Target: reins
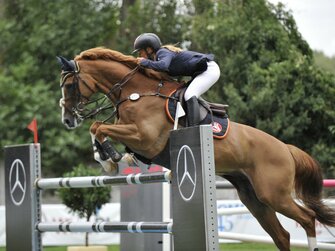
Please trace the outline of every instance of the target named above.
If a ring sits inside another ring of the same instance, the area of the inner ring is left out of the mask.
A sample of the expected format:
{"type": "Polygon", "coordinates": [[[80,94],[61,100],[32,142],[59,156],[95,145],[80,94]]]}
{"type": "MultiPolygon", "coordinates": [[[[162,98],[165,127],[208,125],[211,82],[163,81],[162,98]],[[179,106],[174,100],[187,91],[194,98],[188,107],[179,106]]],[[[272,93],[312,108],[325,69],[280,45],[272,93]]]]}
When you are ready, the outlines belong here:
{"type": "MultiPolygon", "coordinates": [[[[164,85],[163,81],[159,81],[157,89],[155,92],[145,93],[144,94],[134,93],[126,97],[121,99],[122,89],[134,76],[140,68],[140,66],[137,66],[124,76],[119,82],[115,83],[108,93],[100,97],[93,100],[89,100],[89,98],[81,94],[79,87],[79,79],[92,93],[96,93],[80,76],[80,67],[78,62],[74,61],[75,68],[74,71],[68,71],[62,73],[61,82],[61,87],[63,87],[66,79],[71,76],[74,76],[74,81],[72,84],[75,88],[77,93],[76,94],[77,105],[72,109],[72,113],[76,115],[80,120],[84,120],[88,119],[93,118],[99,114],[103,111],[114,108],[113,113],[103,120],[103,124],[116,116],[119,117],[118,109],[120,105],[129,100],[135,101],[142,97],[153,96],[160,97],[166,99],[177,99],[160,93],[161,89],[164,85]],[[84,108],[93,103],[96,103],[95,108],[91,109],[84,108]],[[81,101],[84,97],[85,102],[81,101]]],[[[72,98],[73,96],[67,97],[72,98]]]]}

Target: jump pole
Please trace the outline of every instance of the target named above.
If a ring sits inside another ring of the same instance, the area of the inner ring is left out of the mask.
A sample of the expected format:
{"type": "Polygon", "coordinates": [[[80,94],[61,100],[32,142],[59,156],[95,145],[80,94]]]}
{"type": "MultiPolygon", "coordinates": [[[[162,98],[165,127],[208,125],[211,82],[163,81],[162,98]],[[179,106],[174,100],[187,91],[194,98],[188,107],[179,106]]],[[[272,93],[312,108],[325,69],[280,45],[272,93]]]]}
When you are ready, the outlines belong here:
{"type": "Polygon", "coordinates": [[[219,251],[218,240],[215,189],[215,170],[213,148],[213,139],[211,127],[208,125],[171,131],[170,142],[170,158],[172,180],[169,172],[165,172],[155,175],[135,175],[117,178],[106,176],[85,178],[79,177],[67,179],[62,178],[48,179],[41,178],[40,144],[31,144],[5,147],[6,233],[6,251],[43,251],[41,233],[50,231],[87,232],[168,233],[172,235],[172,251],[219,251]],[[61,187],[80,187],[103,186],[113,184],[137,184],[157,182],[167,182],[171,180],[172,188],[172,202],[173,222],[121,222],[117,223],[111,222],[87,223],[64,223],[60,224],[41,222],[41,189],[55,189],[61,187]]]}

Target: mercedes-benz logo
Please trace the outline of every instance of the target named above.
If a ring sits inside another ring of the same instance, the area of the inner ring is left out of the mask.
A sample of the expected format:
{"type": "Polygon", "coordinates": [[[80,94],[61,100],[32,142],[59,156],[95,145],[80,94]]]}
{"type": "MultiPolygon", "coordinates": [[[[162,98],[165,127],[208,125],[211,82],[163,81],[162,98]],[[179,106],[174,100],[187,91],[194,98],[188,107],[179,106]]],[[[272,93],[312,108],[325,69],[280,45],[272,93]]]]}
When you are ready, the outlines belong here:
{"type": "Polygon", "coordinates": [[[183,145],[180,149],[177,158],[177,165],[176,169],[177,175],[177,180],[179,192],[184,201],[190,201],[192,198],[194,194],[196,187],[196,165],[194,156],[192,150],[189,146],[185,145],[183,145]]]}
{"type": "Polygon", "coordinates": [[[24,166],[21,160],[19,159],[15,159],[10,168],[9,177],[10,195],[13,203],[19,207],[22,203],[25,197],[26,191],[26,175],[24,166]]]}

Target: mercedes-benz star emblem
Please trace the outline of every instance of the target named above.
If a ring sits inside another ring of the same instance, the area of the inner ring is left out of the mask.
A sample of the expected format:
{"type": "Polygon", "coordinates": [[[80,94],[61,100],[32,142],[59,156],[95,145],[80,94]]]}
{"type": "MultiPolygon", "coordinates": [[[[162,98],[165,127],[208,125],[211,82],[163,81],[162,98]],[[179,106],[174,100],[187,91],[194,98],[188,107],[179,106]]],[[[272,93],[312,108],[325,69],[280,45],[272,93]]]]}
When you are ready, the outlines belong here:
{"type": "Polygon", "coordinates": [[[10,168],[9,177],[10,195],[13,203],[18,206],[21,205],[25,197],[26,191],[26,175],[23,163],[20,159],[15,159],[10,168]]]}
{"type": "Polygon", "coordinates": [[[176,169],[177,175],[177,179],[179,192],[184,201],[190,201],[192,198],[194,194],[196,187],[196,165],[194,156],[192,150],[189,146],[185,145],[183,145],[180,149],[177,158],[177,165],[176,169]]]}

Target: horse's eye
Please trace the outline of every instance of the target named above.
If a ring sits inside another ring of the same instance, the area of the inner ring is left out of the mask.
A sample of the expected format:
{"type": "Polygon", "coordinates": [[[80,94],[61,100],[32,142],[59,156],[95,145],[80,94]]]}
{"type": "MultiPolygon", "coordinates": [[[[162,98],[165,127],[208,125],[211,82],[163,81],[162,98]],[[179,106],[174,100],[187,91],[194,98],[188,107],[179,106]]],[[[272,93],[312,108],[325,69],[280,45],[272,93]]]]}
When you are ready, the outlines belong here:
{"type": "Polygon", "coordinates": [[[74,84],[68,84],[64,86],[69,96],[70,95],[75,95],[75,93],[76,89],[74,84]]]}
{"type": "Polygon", "coordinates": [[[71,90],[74,89],[74,85],[72,84],[69,84],[65,85],[65,87],[67,90],[71,90]]]}

